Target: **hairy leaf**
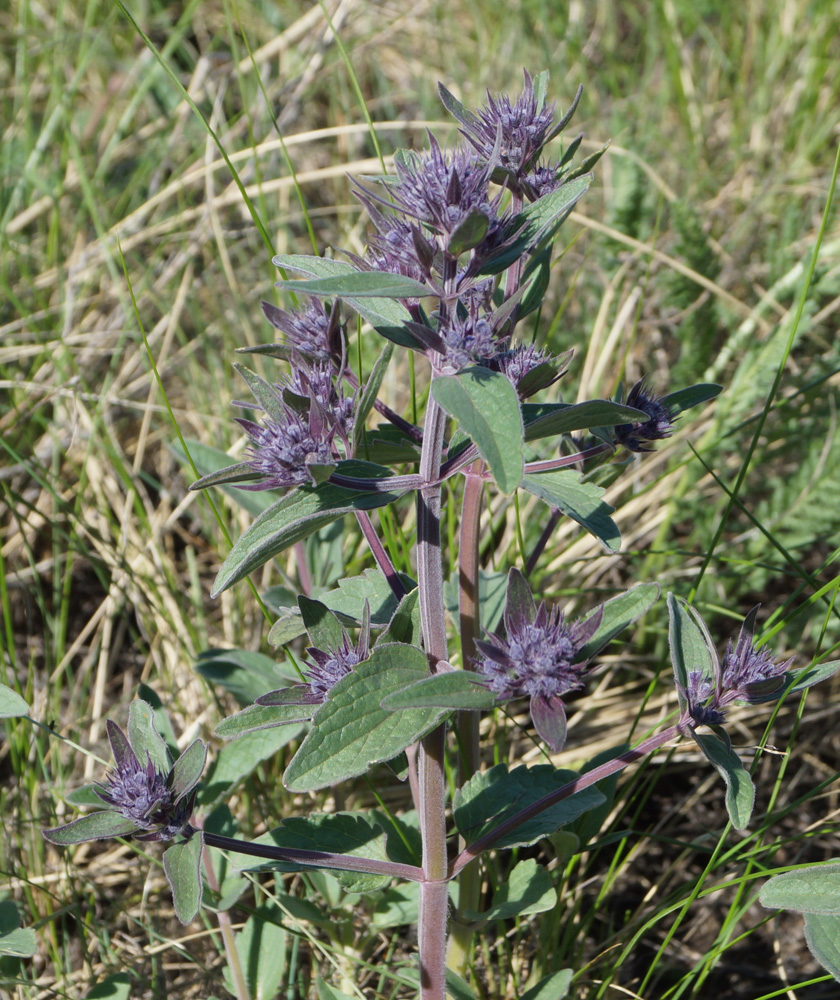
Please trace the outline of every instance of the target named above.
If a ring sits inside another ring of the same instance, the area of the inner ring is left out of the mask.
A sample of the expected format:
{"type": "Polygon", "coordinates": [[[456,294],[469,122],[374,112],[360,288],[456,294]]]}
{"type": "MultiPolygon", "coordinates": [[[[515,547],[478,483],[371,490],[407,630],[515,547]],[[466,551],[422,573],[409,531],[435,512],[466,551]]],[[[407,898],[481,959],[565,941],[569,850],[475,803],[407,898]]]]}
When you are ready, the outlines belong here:
{"type": "Polygon", "coordinates": [[[581,483],[579,473],[571,470],[560,470],[525,476],[521,483],[524,489],[566,514],[592,534],[610,551],[619,551],[621,540],[619,529],[610,516],[614,509],[602,499],[604,489],[591,483],[581,483]]]}
{"type": "MultiPolygon", "coordinates": [[[[456,826],[468,844],[473,843],[504,821],[548,794],[564,786],[579,776],[576,772],[556,769],[549,765],[538,765],[531,768],[520,766],[509,772],[506,764],[499,764],[485,772],[477,773],[456,792],[453,811],[456,826]]],[[[576,819],[585,812],[600,805],[605,798],[595,787],[589,787],[546,809],[502,838],[495,846],[502,849],[530,845],[576,819]]]]}
{"type": "Polygon", "coordinates": [[[759,900],[765,907],[773,909],[788,909],[806,913],[840,916],[840,863],[834,862],[788,872],[774,877],[764,884],[759,894],[759,900]]]}
{"type": "Polygon", "coordinates": [[[295,543],[306,537],[325,525],[356,510],[369,510],[392,503],[400,494],[396,492],[361,492],[326,483],[316,487],[304,486],[280,498],[269,508],[239,537],[218,573],[210,596],[216,596],[295,543]]]}
{"type": "Polygon", "coordinates": [[[544,912],[553,908],[557,901],[557,893],[548,871],[533,859],[528,859],[517,864],[496,889],[489,910],[479,913],[468,911],[463,915],[471,922],[479,921],[486,923],[498,920],[504,920],[523,915],[544,912]]]}
{"type": "MultiPolygon", "coordinates": [[[[579,649],[575,659],[578,662],[589,659],[602,649],[624,629],[639,619],[659,599],[660,589],[658,584],[639,584],[624,593],[610,599],[601,606],[602,614],[600,625],[592,638],[579,649]]],[[[597,614],[599,609],[595,609],[584,617],[584,621],[597,614]]]]}
{"type": "Polygon", "coordinates": [[[512,493],[519,485],[522,479],[524,465],[522,420],[516,391],[505,375],[478,367],[469,367],[452,376],[440,376],[432,382],[431,392],[436,400],[470,437],[490,469],[499,488],[504,493],[512,493]]]}
{"type": "Polygon", "coordinates": [[[292,791],[309,791],[328,786],[363,773],[374,763],[388,761],[432,730],[446,713],[431,709],[413,709],[397,712],[386,712],[379,704],[388,694],[428,675],[428,664],[424,653],[415,647],[395,643],[376,646],[368,660],[361,664],[332,688],[325,703],[315,717],[312,728],[284,774],[284,783],[292,791]]]}
{"type": "Polygon", "coordinates": [[[726,782],[726,805],[730,821],[737,830],[747,830],[755,799],[755,787],[749,774],[745,769],[739,757],[725,741],[713,733],[701,734],[692,731],[692,735],[707,758],[726,782]]]}
{"type": "Polygon", "coordinates": [[[201,905],[203,884],[201,873],[201,857],[203,842],[202,835],[199,831],[193,835],[190,840],[172,845],[164,852],[163,859],[164,870],[172,892],[176,916],[182,924],[189,924],[198,913],[201,905]]]}

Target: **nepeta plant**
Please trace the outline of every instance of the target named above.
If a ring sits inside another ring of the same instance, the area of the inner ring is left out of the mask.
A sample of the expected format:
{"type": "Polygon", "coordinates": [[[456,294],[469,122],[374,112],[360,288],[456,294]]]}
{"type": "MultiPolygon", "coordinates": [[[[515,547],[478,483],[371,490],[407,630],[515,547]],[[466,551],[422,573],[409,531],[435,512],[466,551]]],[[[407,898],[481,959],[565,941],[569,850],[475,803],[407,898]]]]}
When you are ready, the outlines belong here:
{"type": "Polygon", "coordinates": [[[604,804],[602,780],[679,737],[692,738],[725,780],[728,813],[736,829],[746,827],[754,799],[752,783],[724,728],[727,708],[736,701],[758,704],[804,689],[834,671],[837,661],[795,672],[754,641],[755,609],[722,658],[696,610],[672,594],[667,600],[678,709],[674,724],[581,774],[543,765],[486,767],[479,740],[479,716],[527,699],[536,743],[556,752],[566,743],[566,696],[584,689],[599,652],[657,602],[659,586],[643,583],[580,615],[531,590],[527,579],[546,540],[545,533],[522,570],[508,568],[503,614],[482,587],[480,517],[486,491],[527,492],[547,504],[549,526],[568,516],[616,552],[620,534],[592,474],[604,462],[626,463],[670,435],[681,412],[718,394],[719,386],[701,384],[658,396],[644,380],[616,398],[578,402],[526,401],[555,385],[568,371],[572,354],[552,355],[533,322],[546,291],[553,243],[576,202],[587,190],[600,151],[575,165],[579,136],[554,160],[546,146],[567,126],[580,96],[561,119],[545,98],[548,75],[528,76],[518,98],[489,97],[486,107],[470,112],[441,86],[442,101],[460,124],[463,143],[446,151],[430,135],[428,152],[397,152],[392,176],[367,180],[354,188],[375,229],[364,256],[274,258],[276,266],[306,277],[278,285],[307,299],[290,312],[263,303],[264,314],[285,339],[257,350],[289,364],[271,382],[239,366],[255,402],[238,404],[258,414],[238,419],[250,441],[244,462],[210,470],[193,488],[223,485],[275,493],[277,498],[236,542],[215,580],[217,595],[292,546],[346,515],[355,515],[377,568],[335,590],[303,593],[270,633],[278,644],[309,638],[297,681],[277,682],[217,728],[226,740],[277,727],[306,732],[283,777],[286,787],[299,793],[327,788],[385,765],[408,782],[417,818],[382,813],[315,815],[287,820],[253,843],[221,835],[190,816],[205,749],[198,740],[173,764],[143,701],[132,706],[128,737],[109,724],[116,771],[96,792],[106,809],[44,834],[59,845],[114,835],[173,841],[164,857],[179,916],[189,921],[200,907],[202,846],[233,852],[240,867],[334,871],[356,892],[381,891],[396,878],[418,885],[419,987],[423,1000],[443,1000],[449,941],[450,985],[468,968],[474,925],[534,910],[534,887],[549,908],[555,893],[545,869],[530,860],[517,865],[501,908],[483,909],[476,869],[484,852],[532,844],[604,804]],[[429,382],[422,427],[386,407],[377,397],[395,347],[423,356],[429,382]],[[415,581],[398,571],[368,512],[413,495],[416,515],[415,581]],[[385,339],[374,369],[366,376],[349,365],[349,314],[363,322],[360,337],[385,339]],[[441,524],[443,487],[462,502],[456,550],[445,552],[441,524]],[[451,571],[457,582],[457,613],[447,618],[444,583],[451,571]],[[456,908],[449,903],[452,882],[459,882],[456,908]],[[458,777],[450,800],[447,771],[458,777]],[[369,426],[374,409],[385,422],[369,426]]]}

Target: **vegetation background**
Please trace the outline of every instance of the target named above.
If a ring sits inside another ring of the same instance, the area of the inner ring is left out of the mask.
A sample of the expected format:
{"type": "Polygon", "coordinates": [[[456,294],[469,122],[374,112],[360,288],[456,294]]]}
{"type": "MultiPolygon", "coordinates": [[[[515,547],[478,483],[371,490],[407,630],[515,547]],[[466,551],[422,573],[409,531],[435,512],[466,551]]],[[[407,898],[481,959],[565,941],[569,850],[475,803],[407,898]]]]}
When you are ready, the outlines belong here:
{"type": "MultiPolygon", "coordinates": [[[[696,602],[723,640],[757,601],[777,651],[826,657],[837,646],[840,456],[837,416],[840,363],[840,225],[832,211],[802,315],[795,323],[829,189],[838,138],[840,9],[832,0],[591,0],[456,0],[300,2],[10,0],[0,8],[0,491],[1,679],[26,695],[34,719],[105,757],[104,718],[121,721],[142,683],[161,696],[182,745],[236,708],[232,697],[194,670],[201,651],[237,647],[270,655],[267,623],[244,585],[211,602],[208,589],[222,557],[253,514],[217,493],[221,530],[177,453],[177,433],[219,449],[243,448],[228,403],[243,391],[232,370],[235,348],[271,341],[258,300],[275,300],[272,252],[321,252],[330,244],[360,252],[367,228],[347,178],[380,170],[378,152],[424,145],[426,126],[451,143],[457,136],[435,94],[440,79],[469,106],[482,103],[485,91],[519,93],[523,69],[551,71],[550,93],[564,110],[582,81],[585,95],[567,136],[585,130],[585,152],[613,140],[572,220],[539,331],[555,349],[576,349],[563,397],[605,395],[645,374],[660,392],[702,380],[722,382],[724,394],[617,482],[609,494],[625,539],[621,556],[605,556],[593,540],[562,524],[536,570],[543,594],[584,607],[630,582],[655,580],[696,602]]],[[[564,897],[554,912],[488,933],[477,958],[476,987],[487,998],[517,997],[533,975],[573,966],[578,997],[833,998],[839,989],[806,952],[799,918],[767,913],[753,899],[765,871],[839,855],[837,683],[774,715],[751,708],[738,732],[748,756],[760,741],[778,749],[755,756],[760,802],[748,838],[726,835],[721,783],[686,746],[625,776],[598,847],[569,859],[560,841],[544,848],[564,897]]],[[[62,795],[101,774],[100,764],[23,720],[9,721],[0,748],[0,897],[13,900],[39,940],[35,957],[0,964],[0,995],[19,998],[107,996],[202,997],[225,994],[214,921],[184,929],[174,920],[157,854],[110,843],[56,852],[38,832],[71,812],[62,795]]],[[[284,928],[264,940],[282,958],[277,993],[305,997],[312,966],[356,982],[368,996],[401,996],[382,970],[409,937],[408,927],[385,929],[364,899],[341,897],[327,879],[279,879],[243,894],[231,915],[238,925],[268,894],[284,892],[284,928]]],[[[626,651],[606,657],[594,691],[577,703],[564,762],[578,763],[656,722],[671,708],[663,610],[649,614],[626,651]]],[[[293,814],[374,803],[364,782],[338,796],[292,797],[279,784],[287,748],[250,772],[229,753],[211,777],[246,835],[293,814]]],[[[545,512],[493,498],[487,514],[487,565],[500,567],[534,544],[545,512]]],[[[308,557],[315,591],[368,566],[353,526],[312,542],[308,557]]],[[[424,389],[401,358],[384,388],[390,405],[410,411],[424,389]]],[[[413,517],[407,506],[382,522],[397,559],[407,571],[413,517]]],[[[488,737],[506,732],[529,763],[540,753],[510,719],[498,719],[488,737]]],[[[294,558],[266,572],[257,586],[294,584],[302,570],[294,558]]],[[[378,788],[383,803],[404,806],[404,788],[378,788]]],[[[369,366],[378,346],[368,335],[359,356],[369,366]]]]}

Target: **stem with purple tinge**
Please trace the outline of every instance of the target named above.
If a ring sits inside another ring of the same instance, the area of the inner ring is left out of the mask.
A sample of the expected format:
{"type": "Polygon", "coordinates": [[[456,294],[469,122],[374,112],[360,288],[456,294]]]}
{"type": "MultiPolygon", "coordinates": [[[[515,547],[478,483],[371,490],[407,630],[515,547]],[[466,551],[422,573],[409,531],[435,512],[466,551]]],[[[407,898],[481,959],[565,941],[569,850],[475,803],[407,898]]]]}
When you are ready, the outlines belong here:
{"type": "MultiPolygon", "coordinates": [[[[237,1000],[250,1000],[250,995],[236,944],[235,935],[228,910],[220,910],[216,911],[216,916],[222,937],[229,969],[237,1000]]],[[[207,883],[210,889],[218,895],[220,891],[220,885],[213,866],[208,848],[205,843],[202,847],[202,857],[207,883]]]]}
{"type": "Polygon", "coordinates": [[[365,511],[357,510],[356,515],[357,521],[363,532],[376,562],[386,579],[397,601],[401,601],[407,592],[390,558],[374,528],[369,515],[365,511]]]}
{"type": "MultiPolygon", "coordinates": [[[[462,670],[473,670],[477,652],[475,643],[480,634],[479,579],[479,533],[484,481],[481,475],[484,462],[476,461],[466,473],[460,527],[459,550],[459,616],[462,670]]],[[[474,931],[460,916],[466,910],[478,911],[480,897],[480,878],[478,866],[466,867],[459,877],[458,905],[450,931],[447,956],[449,967],[463,974],[470,962],[474,931]]],[[[459,751],[459,766],[458,783],[461,788],[480,767],[479,742],[479,712],[460,711],[457,716],[456,727],[459,751]]],[[[464,850],[465,844],[462,838],[459,846],[464,850]]]]}
{"type": "Polygon", "coordinates": [[[502,822],[461,852],[451,866],[451,874],[454,878],[463,868],[485,851],[491,848],[502,838],[535,816],[563,800],[621,770],[669,742],[687,733],[688,721],[683,720],[661,733],[654,735],[623,754],[581,775],[560,788],[546,795],[502,822]]]}
{"type": "MultiPolygon", "coordinates": [[[[419,944],[421,980],[421,1000],[444,1000],[446,928],[448,903],[447,880],[445,753],[446,724],[442,724],[421,741],[418,752],[424,880],[420,885],[419,944]]],[[[446,636],[440,527],[441,486],[438,482],[446,414],[430,394],[427,410],[419,473],[427,483],[435,484],[419,489],[417,499],[417,564],[419,597],[424,645],[431,673],[437,672],[439,662],[449,660],[446,636]]]]}

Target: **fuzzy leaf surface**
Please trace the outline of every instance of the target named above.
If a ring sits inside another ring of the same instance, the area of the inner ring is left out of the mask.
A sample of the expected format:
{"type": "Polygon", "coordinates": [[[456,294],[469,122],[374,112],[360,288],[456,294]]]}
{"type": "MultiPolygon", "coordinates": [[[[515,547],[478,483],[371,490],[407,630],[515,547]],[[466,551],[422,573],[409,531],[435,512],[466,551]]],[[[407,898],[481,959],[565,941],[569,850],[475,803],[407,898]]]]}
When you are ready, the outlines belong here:
{"type": "Polygon", "coordinates": [[[145,764],[148,756],[160,773],[167,774],[172,765],[172,760],[166,743],[157,728],[154,708],[145,701],[136,699],[130,704],[128,726],[128,739],[141,764],[145,764]]]}
{"type": "MultiPolygon", "coordinates": [[[[479,615],[481,626],[489,632],[494,631],[501,620],[504,609],[507,589],[508,572],[479,569],[479,615]]],[[[444,595],[447,608],[453,619],[457,620],[459,605],[459,586],[457,568],[444,583],[444,595]]]]}
{"type": "MultiPolygon", "coordinates": [[[[472,844],[507,819],[543,797],[579,777],[578,772],[554,769],[551,765],[520,766],[509,772],[506,764],[498,764],[487,771],[477,773],[455,793],[453,812],[456,826],[468,844],[472,844]]],[[[530,845],[576,819],[585,812],[598,806],[604,801],[604,797],[595,787],[589,787],[550,807],[509,833],[494,846],[499,849],[530,845]]]]}
{"type": "MultiPolygon", "coordinates": [[[[318,599],[331,610],[357,622],[361,620],[365,602],[369,603],[372,626],[379,627],[388,624],[397,608],[397,601],[385,576],[378,568],[368,568],[359,576],[340,579],[336,588],[319,595],[318,599]]],[[[416,585],[408,576],[400,573],[400,577],[408,592],[412,591],[416,585]]]]}
{"type": "Polygon", "coordinates": [[[113,811],[99,811],[79,818],[66,825],[44,831],[43,836],[51,843],[61,846],[67,846],[87,841],[129,836],[139,828],[137,822],[113,811]]]}
{"type": "Polygon", "coordinates": [[[533,987],[528,990],[521,996],[520,1000],[563,1000],[568,994],[575,971],[571,969],[562,969],[544,978],[533,987]]]}
{"type": "Polygon", "coordinates": [[[661,401],[671,412],[675,416],[692,407],[716,398],[722,390],[722,386],[711,383],[700,383],[674,392],[662,397],[661,401]]]}
{"type": "Polygon", "coordinates": [[[0,955],[6,955],[14,957],[29,957],[37,953],[37,939],[35,931],[30,928],[21,928],[19,914],[16,903],[11,899],[2,899],[0,903],[0,955]]]}
{"type": "Polygon", "coordinates": [[[392,694],[382,700],[382,707],[390,711],[418,707],[470,710],[485,710],[494,707],[497,697],[474,673],[462,670],[456,670],[426,677],[403,690],[392,694]]]}
{"type": "Polygon", "coordinates": [[[684,700],[683,691],[687,688],[689,672],[698,672],[705,678],[714,680],[714,659],[703,629],[698,622],[699,616],[684,600],[669,592],[667,599],[669,618],[669,638],[670,654],[681,707],[684,700]]]}
{"type": "MultiPolygon", "coordinates": [[[[385,338],[399,345],[413,349],[419,349],[420,345],[405,327],[405,323],[411,320],[411,314],[400,302],[386,298],[369,298],[353,296],[344,298],[347,303],[385,338]]],[[[346,275],[356,273],[354,267],[349,263],[311,256],[279,255],[273,258],[273,262],[276,266],[308,274],[314,277],[326,277],[346,275]]]]}
{"type": "Polygon", "coordinates": [[[840,917],[817,914],[805,914],[806,942],[810,951],[817,960],[836,980],[840,981],[840,917]]]}
{"type": "Polygon", "coordinates": [[[726,785],[726,805],[730,820],[735,828],[742,831],[747,829],[755,800],[755,788],[751,778],[738,756],[726,742],[715,734],[700,734],[692,732],[693,737],[707,758],[724,780],[726,785]]]}
{"type": "Polygon", "coordinates": [[[193,835],[190,840],[172,845],[164,852],[163,861],[164,870],[172,892],[176,915],[182,924],[188,924],[196,917],[201,905],[203,884],[201,873],[201,856],[203,840],[199,831],[193,835]]]}
{"type": "Polygon", "coordinates": [[[488,258],[479,273],[487,275],[496,274],[508,268],[527,251],[534,256],[549,243],[578,200],[590,186],[592,177],[588,175],[569,182],[550,194],[525,207],[511,224],[511,228],[524,227],[521,233],[510,244],[488,258]]]}
{"type": "Polygon", "coordinates": [[[284,774],[284,783],[291,791],[309,791],[328,786],[363,773],[373,764],[388,761],[432,730],[446,713],[432,709],[413,709],[397,712],[387,712],[379,705],[383,698],[428,675],[428,664],[424,653],[416,647],[394,643],[375,646],[370,657],[335,685],[313,721],[313,726],[284,774]]]}
{"type": "MultiPolygon", "coordinates": [[[[326,852],[380,861],[389,861],[385,831],[368,817],[359,813],[341,812],[332,814],[313,814],[307,817],[294,817],[284,820],[282,824],[257,839],[256,843],[289,849],[326,852]]],[[[325,865],[323,869],[337,876],[349,891],[365,892],[380,888],[391,880],[386,876],[357,872],[340,872],[325,865]]],[[[286,862],[274,862],[242,854],[231,853],[230,857],[235,867],[241,871],[278,869],[284,871],[311,870],[313,866],[286,862]]]]}
{"type": "Polygon", "coordinates": [[[495,891],[490,909],[481,913],[467,911],[465,915],[470,922],[480,921],[485,924],[497,920],[506,920],[517,916],[543,912],[553,908],[557,901],[557,893],[551,877],[546,868],[530,858],[517,864],[495,891]]]}
{"type": "Polygon", "coordinates": [[[523,411],[525,441],[531,441],[550,436],[564,434],[596,427],[606,427],[624,423],[645,421],[649,417],[645,412],[612,401],[596,399],[574,404],[523,404],[523,411]]]}
{"type": "Polygon", "coordinates": [[[526,475],[522,481],[523,488],[574,520],[594,536],[610,551],[619,551],[622,537],[617,526],[610,516],[614,509],[602,499],[605,489],[590,483],[581,483],[580,474],[572,470],[558,470],[550,472],[526,475]]]}
{"type": "MultiPolygon", "coordinates": [[[[300,677],[289,664],[279,664],[272,658],[255,651],[236,649],[202,651],[199,655],[195,667],[196,671],[209,682],[220,686],[232,694],[241,705],[250,705],[261,695],[278,688],[285,682],[300,682],[300,677]]],[[[304,631],[302,626],[298,635],[304,631]]]]}
{"type": "Polygon", "coordinates": [[[216,728],[217,735],[224,739],[236,739],[250,732],[270,728],[304,722],[309,720],[318,706],[314,705],[252,705],[220,722],[216,728]]]}
{"type": "Polygon", "coordinates": [[[500,373],[479,367],[469,367],[452,376],[439,376],[432,382],[431,391],[434,398],[471,438],[493,475],[499,489],[506,494],[511,493],[521,484],[524,466],[523,428],[518,396],[509,379],[500,373]]]}
{"type": "MultiPolygon", "coordinates": [[[[280,994],[280,988],[286,974],[287,962],[287,933],[280,923],[280,915],[277,908],[268,905],[258,906],[248,918],[242,928],[235,936],[236,947],[248,989],[248,995],[255,1000],[271,1000],[280,994]]],[[[223,969],[226,988],[231,995],[238,996],[228,965],[223,969]]]]}
{"type": "MultiPolygon", "coordinates": [[[[614,637],[645,614],[660,597],[660,589],[658,584],[639,584],[624,593],[610,599],[602,605],[603,613],[600,625],[591,639],[580,648],[574,662],[579,662],[590,658],[606,646],[614,637]]],[[[584,617],[584,621],[597,613],[597,609],[584,617]]]]}
{"type": "Polygon", "coordinates": [[[431,294],[430,288],[424,284],[415,280],[401,275],[377,271],[353,271],[349,273],[321,279],[279,281],[275,285],[283,289],[319,297],[340,298],[386,298],[391,299],[422,298],[431,294]]]}
{"type": "Polygon", "coordinates": [[[392,503],[400,494],[396,492],[361,492],[326,483],[316,487],[304,486],[281,498],[259,516],[238,539],[220,569],[215,581],[211,596],[216,596],[292,545],[333,521],[355,510],[370,510],[392,503]]]}
{"type": "Polygon", "coordinates": [[[764,884],[759,893],[759,900],[765,907],[773,909],[787,909],[807,913],[840,916],[840,862],[823,864],[809,868],[792,871],[774,877],[764,884]]]}
{"type": "Polygon", "coordinates": [[[302,726],[285,725],[273,728],[269,728],[243,734],[226,745],[216,754],[212,767],[203,785],[199,791],[199,802],[210,803],[229,792],[231,788],[253,772],[259,763],[272,756],[280,749],[300,736],[302,730],[302,726]]]}
{"type": "Polygon", "coordinates": [[[8,718],[29,715],[29,706],[25,700],[16,692],[11,688],[4,684],[0,684],[0,718],[8,718]]]}

